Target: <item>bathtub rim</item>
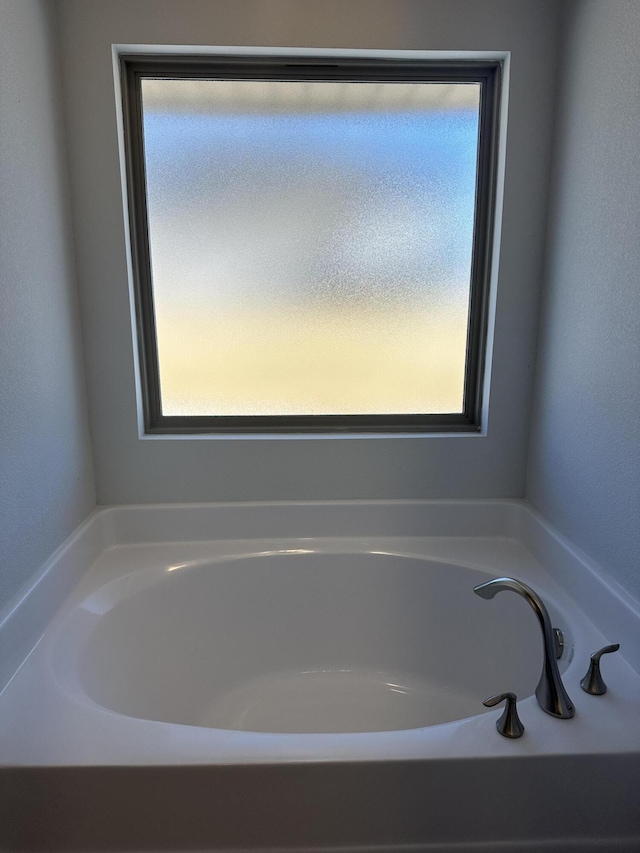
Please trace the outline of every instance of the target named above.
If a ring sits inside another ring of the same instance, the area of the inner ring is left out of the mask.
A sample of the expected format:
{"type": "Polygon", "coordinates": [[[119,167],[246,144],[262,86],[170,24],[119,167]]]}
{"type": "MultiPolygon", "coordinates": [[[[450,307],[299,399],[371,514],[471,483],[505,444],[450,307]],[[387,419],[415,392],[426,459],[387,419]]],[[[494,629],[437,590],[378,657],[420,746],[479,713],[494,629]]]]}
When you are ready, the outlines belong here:
{"type": "Polygon", "coordinates": [[[577,606],[606,636],[615,637],[627,662],[640,675],[640,604],[570,540],[555,529],[524,499],[482,500],[424,500],[224,503],[122,505],[97,507],[0,611],[0,696],[24,663],[67,596],[102,552],[117,545],[170,541],[205,541],[218,538],[257,539],[265,534],[298,537],[300,528],[315,531],[316,536],[367,536],[371,535],[406,536],[474,536],[511,538],[521,543],[537,560],[549,567],[558,585],[570,592],[577,606]]]}

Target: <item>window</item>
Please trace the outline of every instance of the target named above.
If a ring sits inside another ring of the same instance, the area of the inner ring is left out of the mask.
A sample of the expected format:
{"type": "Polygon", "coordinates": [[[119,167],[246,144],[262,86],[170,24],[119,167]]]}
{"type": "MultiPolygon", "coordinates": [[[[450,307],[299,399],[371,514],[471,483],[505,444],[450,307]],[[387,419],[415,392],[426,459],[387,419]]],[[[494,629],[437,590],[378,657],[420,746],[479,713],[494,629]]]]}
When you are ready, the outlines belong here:
{"type": "Polygon", "coordinates": [[[283,432],[477,430],[480,422],[500,63],[293,58],[126,56],[122,58],[126,160],[141,381],[146,432],[283,432]]]}

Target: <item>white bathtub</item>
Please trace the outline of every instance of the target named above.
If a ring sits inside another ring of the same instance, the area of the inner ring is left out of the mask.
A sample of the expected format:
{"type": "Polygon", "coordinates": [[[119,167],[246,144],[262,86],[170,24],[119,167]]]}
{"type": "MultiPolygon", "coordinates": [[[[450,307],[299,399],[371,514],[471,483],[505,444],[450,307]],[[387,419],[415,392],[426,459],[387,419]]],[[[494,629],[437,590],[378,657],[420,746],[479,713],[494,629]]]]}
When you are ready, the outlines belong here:
{"type": "Polygon", "coordinates": [[[588,838],[606,839],[606,850],[640,850],[640,819],[633,803],[640,780],[640,677],[622,655],[639,637],[631,609],[586,566],[579,595],[562,587],[580,574],[573,553],[562,554],[526,507],[513,501],[482,504],[429,504],[144,508],[101,511],[55,563],[5,625],[4,636],[16,646],[28,620],[42,619],[43,636],[0,697],[0,761],[11,778],[11,793],[4,799],[14,848],[60,849],[120,849],[334,848],[394,849],[404,843],[428,850],[449,850],[448,844],[526,842],[525,850],[585,849],[588,838]],[[533,693],[542,665],[542,639],[535,615],[523,598],[507,592],[487,602],[472,594],[474,586],[500,574],[519,578],[539,592],[566,641],[559,669],[577,712],[573,720],[557,720],[541,712],[533,693]],[[526,735],[514,742],[499,736],[494,725],[500,710],[487,711],[481,700],[502,691],[515,691],[526,735]],[[603,697],[587,696],[578,686],[593,650],[618,640],[622,651],[602,661],[609,692],[603,697]],[[26,813],[45,786],[48,819],[21,839],[26,813]],[[125,790],[136,800],[135,821],[122,799],[125,790]],[[89,825],[72,817],[84,799],[89,825]],[[537,847],[545,839],[583,847],[537,847]],[[593,601],[589,619],[574,599],[593,601]],[[255,799],[253,810],[250,822],[238,816],[255,799]],[[201,820],[208,807],[216,812],[215,822],[201,820]],[[204,792],[217,791],[214,807],[204,792]],[[543,562],[553,552],[555,567],[543,562]]]}
{"type": "MultiPolygon", "coordinates": [[[[474,716],[483,711],[482,698],[511,689],[523,699],[531,695],[541,668],[541,635],[527,603],[508,595],[488,604],[473,594],[473,586],[492,578],[485,572],[412,554],[326,541],[272,543],[215,559],[182,552],[180,562],[133,570],[128,557],[121,554],[127,573],[101,586],[68,614],[62,630],[68,652],[53,651],[62,684],[68,681],[58,662],[73,670],[77,688],[101,706],[128,716],[171,723],[240,731],[282,733],[353,733],[417,729],[474,716]]],[[[566,618],[557,615],[567,639],[561,667],[574,655],[566,618]]]]}

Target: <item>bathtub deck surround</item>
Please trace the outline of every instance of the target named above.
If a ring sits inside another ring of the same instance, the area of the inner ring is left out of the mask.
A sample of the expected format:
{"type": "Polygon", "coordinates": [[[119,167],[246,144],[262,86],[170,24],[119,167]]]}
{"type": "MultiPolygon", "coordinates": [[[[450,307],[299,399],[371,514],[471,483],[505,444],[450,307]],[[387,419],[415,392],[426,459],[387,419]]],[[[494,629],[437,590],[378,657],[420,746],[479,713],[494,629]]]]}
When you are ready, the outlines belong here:
{"type": "Polygon", "coordinates": [[[52,558],[30,589],[5,612],[0,637],[8,661],[0,701],[0,771],[6,793],[0,799],[0,841],[13,849],[94,849],[108,842],[110,849],[204,849],[300,847],[387,849],[410,843],[430,851],[483,849],[464,845],[529,842],[522,850],[562,850],[600,838],[602,850],[630,850],[640,843],[640,822],[634,792],[640,788],[640,618],[633,604],[520,501],[396,501],[276,504],[143,506],[102,508],[52,558]],[[500,596],[486,603],[472,589],[498,576],[515,577],[536,591],[565,640],[558,670],[575,706],[574,719],[556,719],[541,711],[534,694],[542,659],[540,628],[530,606],[520,596],[500,596]],[[517,739],[500,737],[495,728],[503,709],[483,707],[486,696],[515,692],[525,734],[517,739]],[[606,660],[607,695],[593,696],[578,688],[594,651],[619,641],[620,651],[606,660]],[[121,791],[136,792],[136,814],[127,813],[121,791]],[[23,830],[40,796],[42,820],[23,830]],[[403,812],[386,792],[402,785],[403,812]],[[504,813],[498,826],[492,816],[499,801],[504,813]],[[253,820],[237,820],[249,803],[253,820]],[[91,819],[76,821],[78,806],[91,819]],[[465,822],[455,817],[464,801],[465,822]],[[205,805],[203,790],[216,793],[205,805]]]}

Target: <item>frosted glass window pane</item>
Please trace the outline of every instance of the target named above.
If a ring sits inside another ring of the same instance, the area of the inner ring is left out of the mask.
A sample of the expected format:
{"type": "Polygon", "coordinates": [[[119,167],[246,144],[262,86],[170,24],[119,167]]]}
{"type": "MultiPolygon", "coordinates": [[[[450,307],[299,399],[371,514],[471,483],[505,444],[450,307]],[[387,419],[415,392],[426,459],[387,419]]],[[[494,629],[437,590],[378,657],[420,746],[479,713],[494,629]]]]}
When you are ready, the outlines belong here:
{"type": "Polygon", "coordinates": [[[480,87],[478,83],[312,82],[142,79],[143,121],[150,248],[163,415],[261,415],[461,413],[463,404],[476,182],[480,87]]]}

